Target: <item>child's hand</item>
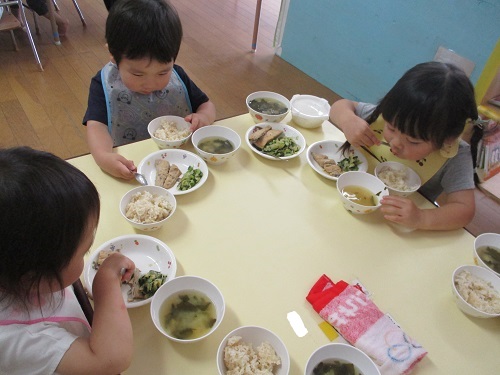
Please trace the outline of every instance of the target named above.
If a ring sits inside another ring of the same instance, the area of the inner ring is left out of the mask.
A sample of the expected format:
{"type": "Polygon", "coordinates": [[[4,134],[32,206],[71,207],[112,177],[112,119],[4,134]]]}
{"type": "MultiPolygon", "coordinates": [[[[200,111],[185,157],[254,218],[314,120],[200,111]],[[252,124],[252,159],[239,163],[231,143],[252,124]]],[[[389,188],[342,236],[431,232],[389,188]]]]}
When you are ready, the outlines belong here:
{"type": "Polygon", "coordinates": [[[127,257],[117,252],[116,252],[104,260],[102,264],[97,271],[96,276],[101,272],[108,272],[111,277],[116,277],[121,282],[129,280],[133,274],[135,269],[135,263],[127,257]]]}
{"type": "Polygon", "coordinates": [[[343,131],[346,138],[352,146],[358,148],[363,146],[370,147],[375,144],[379,146],[380,142],[373,131],[369,127],[368,123],[361,118],[357,116],[353,116],[350,121],[349,125],[343,127],[343,131]]]}
{"type": "Polygon", "coordinates": [[[121,155],[111,152],[112,153],[107,153],[96,156],[96,161],[99,166],[106,172],[115,177],[124,179],[128,180],[134,178],[134,171],[137,171],[133,161],[125,158],[121,155]]]}
{"type": "Polygon", "coordinates": [[[208,116],[202,113],[193,113],[185,117],[185,121],[191,123],[190,130],[191,131],[193,132],[199,128],[205,126],[212,124],[209,120],[208,116]]]}
{"type": "Polygon", "coordinates": [[[381,210],[384,215],[384,218],[390,221],[415,229],[420,227],[420,224],[422,212],[414,203],[414,202],[407,198],[396,196],[384,196],[381,200],[381,210]]]}

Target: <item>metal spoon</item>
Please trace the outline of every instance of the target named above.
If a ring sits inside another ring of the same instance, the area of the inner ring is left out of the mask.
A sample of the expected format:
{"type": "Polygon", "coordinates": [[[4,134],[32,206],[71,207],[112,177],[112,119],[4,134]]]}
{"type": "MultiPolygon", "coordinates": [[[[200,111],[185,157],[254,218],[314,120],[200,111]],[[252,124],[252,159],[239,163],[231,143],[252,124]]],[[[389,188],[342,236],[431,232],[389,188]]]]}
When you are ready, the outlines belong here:
{"type": "Polygon", "coordinates": [[[148,185],[148,182],[145,176],[139,173],[135,172],[134,173],[135,179],[142,185],[148,185]]]}

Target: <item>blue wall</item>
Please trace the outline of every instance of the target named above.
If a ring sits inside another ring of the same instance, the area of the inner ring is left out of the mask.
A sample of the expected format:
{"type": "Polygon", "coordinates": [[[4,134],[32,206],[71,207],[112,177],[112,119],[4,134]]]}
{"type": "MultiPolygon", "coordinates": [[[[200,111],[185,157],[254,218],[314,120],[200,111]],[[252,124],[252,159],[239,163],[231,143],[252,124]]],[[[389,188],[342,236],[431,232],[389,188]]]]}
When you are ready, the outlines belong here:
{"type": "Polygon", "coordinates": [[[470,79],[475,84],[500,35],[500,0],[290,0],[283,33],[280,56],[287,61],[343,97],[375,103],[385,94],[405,71],[418,63],[432,60],[440,45],[476,63],[470,79]]]}

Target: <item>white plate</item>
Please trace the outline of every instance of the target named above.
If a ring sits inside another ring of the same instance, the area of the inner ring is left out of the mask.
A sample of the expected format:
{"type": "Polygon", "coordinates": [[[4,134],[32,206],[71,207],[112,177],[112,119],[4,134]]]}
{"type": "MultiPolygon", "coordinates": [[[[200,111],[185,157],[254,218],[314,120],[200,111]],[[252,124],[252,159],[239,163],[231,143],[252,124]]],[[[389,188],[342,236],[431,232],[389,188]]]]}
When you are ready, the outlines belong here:
{"type": "Polygon", "coordinates": [[[301,154],[305,150],[306,142],[303,136],[299,131],[292,127],[288,125],[280,123],[263,122],[250,127],[247,131],[245,135],[245,140],[250,149],[257,154],[267,159],[272,160],[286,160],[294,158],[301,154]],[[260,151],[252,145],[249,139],[249,136],[253,131],[255,127],[263,127],[267,125],[270,125],[274,129],[278,129],[283,131],[282,137],[283,136],[289,137],[293,138],[296,143],[300,148],[298,152],[290,156],[282,157],[275,157],[264,153],[260,151]]]}
{"type": "MultiPolygon", "coordinates": [[[[307,152],[307,160],[309,164],[317,173],[326,178],[332,180],[337,180],[339,177],[332,176],[326,173],[319,165],[312,156],[312,152],[319,154],[327,155],[331,160],[332,158],[335,162],[339,162],[346,157],[339,151],[343,143],[338,141],[330,140],[324,140],[313,143],[308,149],[307,152]]],[[[362,153],[357,150],[353,149],[354,153],[358,157],[361,162],[358,167],[358,171],[366,172],[368,167],[368,163],[365,157],[362,153]]]]}
{"type": "Polygon", "coordinates": [[[179,169],[183,174],[187,171],[189,166],[193,166],[194,169],[200,169],[203,175],[200,181],[193,188],[183,191],[178,189],[177,182],[171,189],[166,189],[174,195],[180,195],[189,193],[198,189],[204,184],[208,177],[208,169],[207,165],[203,159],[194,153],[180,149],[167,149],[154,152],[143,159],[139,164],[137,168],[138,172],[144,175],[150,185],[154,185],[156,175],[155,160],[160,159],[166,160],[171,164],[176,164],[179,169]]]}
{"type": "MultiPolygon", "coordinates": [[[[118,251],[132,260],[137,268],[144,274],[151,270],[158,271],[167,276],[166,282],[176,277],[176,260],[174,255],[170,248],[163,242],[151,236],[136,234],[117,237],[104,243],[95,250],[85,264],[84,275],[85,286],[90,294],[92,291],[92,285],[96,272],[93,265],[97,260],[98,255],[101,250],[107,250],[118,251]]],[[[127,308],[131,308],[141,306],[151,302],[152,297],[144,300],[128,302],[127,295],[130,286],[125,284],[121,286],[124,299],[127,308]]]]}

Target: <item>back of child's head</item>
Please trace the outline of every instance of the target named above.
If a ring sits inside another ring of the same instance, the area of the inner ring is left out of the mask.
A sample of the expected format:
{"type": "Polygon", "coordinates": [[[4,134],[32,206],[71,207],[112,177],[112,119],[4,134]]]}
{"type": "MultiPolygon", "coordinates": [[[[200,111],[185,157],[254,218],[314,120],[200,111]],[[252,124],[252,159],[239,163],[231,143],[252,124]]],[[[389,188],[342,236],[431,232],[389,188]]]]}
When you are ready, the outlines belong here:
{"type": "Polygon", "coordinates": [[[169,63],[176,60],[179,51],[182,38],[182,28],[180,19],[175,9],[167,0],[118,0],[111,8],[106,23],[106,39],[109,50],[118,66],[123,57],[131,60],[146,58],[154,59],[162,63],[169,63]]]}
{"type": "Polygon", "coordinates": [[[99,218],[100,202],[98,193],[92,182],[79,170],[67,162],[50,153],[39,151],[26,147],[18,147],[0,150],[0,301],[11,303],[17,301],[27,306],[31,295],[37,295],[40,280],[51,281],[62,288],[61,271],[68,265],[90,224],[97,224],[99,218]]]}
{"type": "Polygon", "coordinates": [[[367,120],[370,124],[381,114],[385,120],[401,132],[416,139],[432,142],[437,148],[441,148],[447,140],[459,138],[468,119],[474,120],[478,119],[477,105],[475,99],[473,85],[463,71],[454,65],[440,62],[429,62],[419,64],[406,72],[380,102],[371,116],[367,120]]]}

